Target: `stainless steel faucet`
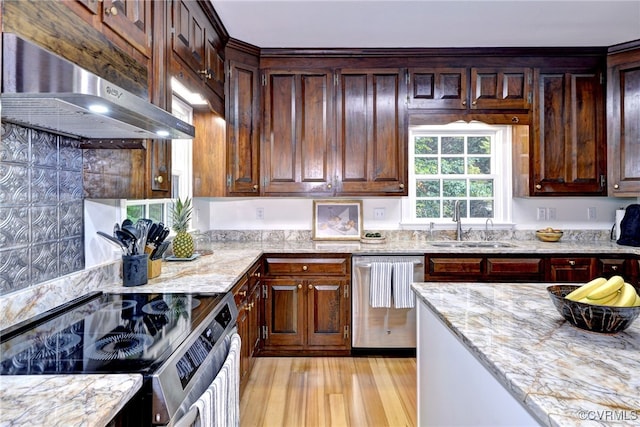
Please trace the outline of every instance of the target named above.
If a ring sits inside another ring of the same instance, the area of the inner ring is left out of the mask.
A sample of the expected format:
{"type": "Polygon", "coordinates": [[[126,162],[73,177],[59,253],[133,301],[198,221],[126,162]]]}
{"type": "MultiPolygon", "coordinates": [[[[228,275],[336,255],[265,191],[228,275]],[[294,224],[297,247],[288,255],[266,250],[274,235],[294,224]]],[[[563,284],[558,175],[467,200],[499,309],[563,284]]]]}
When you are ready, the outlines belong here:
{"type": "Polygon", "coordinates": [[[453,215],[452,220],[457,223],[456,228],[456,240],[458,241],[462,240],[462,227],[461,223],[460,206],[460,200],[456,200],[454,206],[454,211],[453,215]]]}

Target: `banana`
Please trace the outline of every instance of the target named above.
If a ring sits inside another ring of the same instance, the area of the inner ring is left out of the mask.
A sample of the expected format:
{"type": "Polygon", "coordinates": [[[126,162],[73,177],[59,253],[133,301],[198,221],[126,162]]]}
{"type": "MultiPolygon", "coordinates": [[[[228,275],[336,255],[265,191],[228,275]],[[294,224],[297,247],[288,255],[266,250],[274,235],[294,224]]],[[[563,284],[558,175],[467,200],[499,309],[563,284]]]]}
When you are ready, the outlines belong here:
{"type": "Polygon", "coordinates": [[[613,294],[605,296],[604,298],[598,299],[592,299],[588,297],[583,298],[578,302],[594,305],[609,305],[614,301],[619,298],[619,291],[615,291],[613,294]]]}
{"type": "Polygon", "coordinates": [[[572,292],[565,296],[565,298],[575,301],[578,301],[584,298],[588,295],[599,286],[604,285],[607,281],[604,277],[599,277],[594,279],[587,283],[572,291],[572,292]]]}
{"type": "Polygon", "coordinates": [[[635,289],[632,285],[628,283],[624,283],[624,286],[621,288],[620,293],[617,299],[610,303],[610,305],[620,307],[629,307],[634,305],[636,301],[637,295],[635,289]]]}
{"type": "Polygon", "coordinates": [[[624,279],[620,276],[616,275],[607,280],[605,283],[597,287],[591,292],[587,296],[588,299],[594,300],[598,300],[602,299],[607,296],[613,294],[619,290],[624,286],[624,279]]]}

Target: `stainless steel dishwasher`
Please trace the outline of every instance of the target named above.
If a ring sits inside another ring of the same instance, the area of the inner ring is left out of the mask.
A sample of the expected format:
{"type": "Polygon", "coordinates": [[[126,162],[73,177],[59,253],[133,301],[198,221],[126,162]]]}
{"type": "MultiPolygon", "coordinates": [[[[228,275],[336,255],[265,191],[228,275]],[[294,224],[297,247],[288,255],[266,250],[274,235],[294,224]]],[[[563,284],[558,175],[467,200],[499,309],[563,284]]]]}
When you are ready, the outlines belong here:
{"type": "Polygon", "coordinates": [[[416,349],[416,315],[415,308],[394,308],[393,304],[389,307],[373,307],[370,303],[371,271],[374,263],[388,263],[409,262],[413,263],[413,282],[424,282],[424,257],[411,255],[368,255],[366,256],[352,256],[352,349],[416,349]]]}

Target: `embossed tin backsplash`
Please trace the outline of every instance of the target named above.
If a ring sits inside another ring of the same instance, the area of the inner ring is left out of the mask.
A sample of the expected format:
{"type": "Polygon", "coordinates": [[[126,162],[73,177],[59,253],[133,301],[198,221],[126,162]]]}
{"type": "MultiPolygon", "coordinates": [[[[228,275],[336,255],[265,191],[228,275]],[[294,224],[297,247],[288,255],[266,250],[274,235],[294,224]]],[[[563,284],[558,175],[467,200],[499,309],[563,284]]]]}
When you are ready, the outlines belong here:
{"type": "Polygon", "coordinates": [[[37,130],[27,128],[2,121],[2,133],[0,147],[0,295],[31,286],[84,268],[83,217],[82,153],[76,140],[37,130]]]}

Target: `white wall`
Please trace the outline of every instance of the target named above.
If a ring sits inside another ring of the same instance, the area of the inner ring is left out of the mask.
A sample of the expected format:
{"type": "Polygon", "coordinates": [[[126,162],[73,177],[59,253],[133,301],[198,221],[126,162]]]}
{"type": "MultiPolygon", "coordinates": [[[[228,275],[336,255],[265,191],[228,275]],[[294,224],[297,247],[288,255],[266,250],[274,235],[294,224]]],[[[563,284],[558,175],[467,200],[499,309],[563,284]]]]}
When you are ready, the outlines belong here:
{"type": "Polygon", "coordinates": [[[84,237],[85,245],[85,268],[89,268],[96,265],[115,260],[122,256],[122,251],[114,244],[96,234],[99,230],[109,235],[113,235],[113,228],[116,223],[121,224],[123,219],[120,200],[106,199],[84,199],[84,227],[85,233],[84,237]]]}
{"type": "MultiPolygon", "coordinates": [[[[194,228],[204,231],[213,229],[222,230],[312,230],[312,217],[313,199],[285,198],[217,199],[195,198],[194,203],[194,228]],[[263,208],[264,219],[257,219],[258,208],[263,208]]],[[[605,198],[601,197],[565,198],[552,198],[527,198],[513,199],[512,206],[513,217],[512,222],[517,229],[535,229],[543,225],[566,229],[611,229],[614,222],[616,209],[640,201],[632,198],[605,198]],[[555,220],[537,221],[537,211],[538,207],[555,209],[555,220]],[[587,219],[587,208],[595,208],[596,218],[591,220],[587,219]]],[[[395,230],[401,228],[401,198],[391,197],[363,198],[363,221],[365,230],[395,230]],[[384,219],[374,219],[375,208],[384,208],[384,219]]],[[[454,224],[445,220],[437,228],[454,228],[454,224]]],[[[403,228],[412,228],[409,224],[403,228]]]]}

